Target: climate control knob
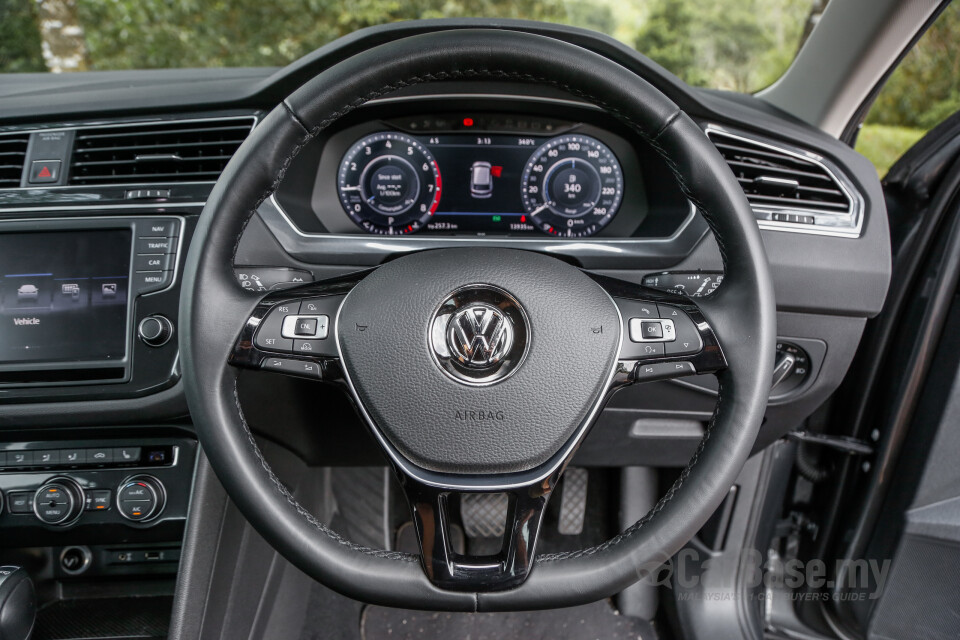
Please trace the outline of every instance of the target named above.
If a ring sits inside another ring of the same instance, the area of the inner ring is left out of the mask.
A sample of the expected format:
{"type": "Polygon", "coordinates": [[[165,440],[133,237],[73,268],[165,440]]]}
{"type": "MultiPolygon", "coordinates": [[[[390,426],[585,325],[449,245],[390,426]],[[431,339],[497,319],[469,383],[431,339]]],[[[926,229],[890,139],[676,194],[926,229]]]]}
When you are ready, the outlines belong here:
{"type": "Polygon", "coordinates": [[[142,319],[138,326],[138,337],[147,345],[153,347],[160,347],[167,343],[173,335],[174,329],[172,322],[162,315],[152,315],[142,319]]]}
{"type": "Polygon", "coordinates": [[[160,481],[152,476],[144,475],[132,476],[121,484],[117,491],[117,507],[120,514],[125,518],[134,522],[145,522],[156,518],[163,510],[166,498],[164,486],[160,481]]]}
{"type": "Polygon", "coordinates": [[[65,525],[71,523],[79,516],[83,509],[84,501],[83,491],[76,482],[68,478],[55,478],[38,489],[34,496],[33,507],[36,517],[46,524],[55,525],[65,525]]]}

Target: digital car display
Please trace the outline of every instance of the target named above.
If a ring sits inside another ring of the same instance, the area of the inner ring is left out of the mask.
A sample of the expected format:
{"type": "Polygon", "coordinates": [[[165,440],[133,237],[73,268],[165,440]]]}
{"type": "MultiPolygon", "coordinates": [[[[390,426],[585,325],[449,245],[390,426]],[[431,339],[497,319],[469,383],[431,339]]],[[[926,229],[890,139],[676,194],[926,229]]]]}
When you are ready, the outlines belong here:
{"type": "Polygon", "coordinates": [[[131,232],[127,230],[74,231],[64,232],[37,232],[0,234],[0,363],[63,362],[122,360],[125,354],[131,232]]]}
{"type": "Polygon", "coordinates": [[[622,167],[608,146],[587,135],[540,136],[515,134],[459,133],[414,136],[388,131],[371,134],[355,142],[341,159],[337,186],[342,206],[351,219],[367,232],[390,235],[419,233],[522,234],[579,237],[595,234],[613,219],[623,198],[622,167]]]}

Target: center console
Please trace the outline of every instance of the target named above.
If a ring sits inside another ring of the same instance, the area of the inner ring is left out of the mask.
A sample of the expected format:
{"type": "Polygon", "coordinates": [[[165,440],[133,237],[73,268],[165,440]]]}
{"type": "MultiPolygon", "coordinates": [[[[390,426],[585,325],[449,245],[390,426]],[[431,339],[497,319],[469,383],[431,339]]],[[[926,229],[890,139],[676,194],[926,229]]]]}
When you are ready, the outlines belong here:
{"type": "Polygon", "coordinates": [[[119,629],[125,636],[148,626],[160,634],[165,628],[180,556],[198,447],[188,421],[152,423],[147,407],[152,397],[174,391],[180,377],[176,339],[180,274],[198,209],[191,207],[106,205],[100,209],[86,207],[40,208],[18,215],[0,211],[0,401],[6,405],[0,442],[0,536],[3,562],[25,568],[36,585],[40,607],[35,635],[42,638],[107,637],[119,629]],[[125,426],[105,412],[99,424],[97,406],[105,407],[118,400],[129,404],[137,427],[125,426]],[[38,403],[63,407],[59,417],[47,411],[47,420],[17,420],[38,403]],[[92,407],[81,420],[74,411],[81,404],[92,407]]]}

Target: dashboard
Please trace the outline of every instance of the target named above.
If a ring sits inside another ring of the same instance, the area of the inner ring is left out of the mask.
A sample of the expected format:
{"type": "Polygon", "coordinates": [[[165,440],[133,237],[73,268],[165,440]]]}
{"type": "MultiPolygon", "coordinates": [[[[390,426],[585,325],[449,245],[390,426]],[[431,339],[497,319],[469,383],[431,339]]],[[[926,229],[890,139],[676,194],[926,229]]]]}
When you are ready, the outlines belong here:
{"type": "MultiPolygon", "coordinates": [[[[72,499],[69,518],[51,524],[0,509],[0,528],[21,540],[57,545],[65,532],[82,531],[91,544],[170,543],[180,536],[187,507],[195,446],[179,370],[178,321],[181,276],[194,229],[221,170],[257,124],[295,88],[360,47],[427,28],[410,22],[322,50],[285,69],[131,72],[84,76],[34,78],[27,84],[14,76],[0,88],[0,152],[16,163],[0,170],[0,426],[0,497],[15,494],[23,510],[38,490],[52,483],[72,499]],[[141,480],[160,501],[149,519],[130,520],[118,495],[141,480]],[[110,488],[110,513],[84,512],[79,495],[110,488]]],[[[595,272],[700,297],[722,286],[724,262],[707,222],[684,195],[658,151],[610,112],[554,88],[491,82],[449,82],[406,88],[355,109],[330,128],[310,134],[269,197],[255,210],[237,247],[234,269],[238,284],[252,296],[373,267],[407,253],[444,247],[499,246],[542,252],[595,272]]],[[[572,40],[610,57],[653,83],[692,116],[714,143],[744,188],[761,230],[777,291],[781,377],[773,390],[758,449],[796,427],[836,390],[851,363],[867,319],[880,312],[889,279],[890,246],[883,197],[873,166],[842,143],[791,119],[755,98],[693,89],[632,52],[600,37],[543,24],[543,33],[572,40]]],[[[616,395],[578,452],[577,465],[685,465],[703,435],[717,396],[710,379],[689,378],[638,385],[616,395]]],[[[238,383],[251,431],[297,454],[310,465],[381,465],[382,461],[345,397],[313,381],[244,371],[238,383]]],[[[222,318],[223,331],[240,331],[240,319],[222,318]]]]}
{"type": "Polygon", "coordinates": [[[476,96],[470,109],[457,108],[464,102],[453,95],[426,101],[413,97],[367,106],[337,128],[306,146],[274,200],[301,232],[346,236],[364,234],[439,240],[496,238],[526,240],[663,238],[673,235],[690,217],[691,209],[658,156],[643,140],[605,113],[582,104],[544,99],[534,102],[519,96],[476,96]],[[543,116],[545,104],[553,113],[567,118],[543,116]],[[647,190],[649,180],[657,184],[657,189],[647,190]]]}

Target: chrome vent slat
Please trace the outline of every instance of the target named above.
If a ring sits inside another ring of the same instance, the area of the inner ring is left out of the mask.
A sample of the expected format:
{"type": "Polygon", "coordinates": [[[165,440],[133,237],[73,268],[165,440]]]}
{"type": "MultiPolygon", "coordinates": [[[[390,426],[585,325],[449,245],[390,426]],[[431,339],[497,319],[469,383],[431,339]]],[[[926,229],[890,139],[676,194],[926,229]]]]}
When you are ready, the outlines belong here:
{"type": "Polygon", "coordinates": [[[0,188],[16,188],[20,186],[21,178],[26,156],[26,152],[29,140],[29,134],[22,134],[18,135],[0,135],[0,188]]]}
{"type": "Polygon", "coordinates": [[[765,174],[776,173],[798,178],[808,178],[825,182],[831,182],[829,176],[802,170],[754,164],[730,159],[725,156],[725,159],[732,168],[755,171],[761,174],[765,174]]]}
{"type": "MultiPolygon", "coordinates": [[[[807,201],[796,198],[774,196],[750,195],[747,200],[752,204],[767,205],[774,204],[778,204],[785,208],[801,210],[811,210],[812,208],[807,206],[807,201]]],[[[817,202],[817,208],[828,208],[832,207],[839,211],[845,210],[845,205],[817,202]]]]}
{"type": "Polygon", "coordinates": [[[130,165],[139,165],[145,162],[167,162],[174,163],[195,161],[199,160],[206,161],[212,161],[229,160],[233,154],[226,155],[208,156],[188,156],[177,158],[140,158],[128,160],[114,160],[73,162],[72,166],[77,167],[111,165],[119,166],[130,165]]]}
{"type": "MultiPolygon", "coordinates": [[[[153,145],[133,145],[97,148],[86,148],[81,150],[86,154],[111,153],[130,151],[145,152],[150,152],[159,149],[166,149],[170,148],[170,143],[161,143],[153,145]]],[[[180,143],[176,146],[181,150],[180,155],[184,155],[182,150],[195,148],[200,149],[207,147],[216,147],[228,144],[233,144],[239,146],[245,138],[239,138],[235,140],[215,141],[205,141],[190,143],[180,143]]]]}
{"type": "Polygon", "coordinates": [[[139,123],[78,130],[70,164],[69,185],[121,184],[125,183],[148,184],[152,182],[195,182],[216,180],[232,156],[252,129],[254,117],[234,117],[187,122],[139,123]]]}
{"type": "Polygon", "coordinates": [[[752,207],[760,225],[765,228],[854,237],[859,236],[862,220],[863,200],[842,173],[828,160],[802,149],[729,130],[715,125],[708,125],[705,131],[733,172],[752,207]]]}
{"type": "MultiPolygon", "coordinates": [[[[194,128],[175,124],[137,124],[125,125],[116,129],[129,128],[142,128],[144,133],[151,135],[173,135],[187,133],[200,133],[217,132],[222,133],[230,131],[243,132],[249,133],[249,126],[231,125],[220,127],[199,126],[194,128]],[[177,125],[182,128],[163,128],[177,125]]],[[[121,137],[128,137],[133,134],[129,131],[89,134],[79,133],[76,138],[78,142],[97,139],[105,139],[121,137]]]]}

